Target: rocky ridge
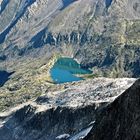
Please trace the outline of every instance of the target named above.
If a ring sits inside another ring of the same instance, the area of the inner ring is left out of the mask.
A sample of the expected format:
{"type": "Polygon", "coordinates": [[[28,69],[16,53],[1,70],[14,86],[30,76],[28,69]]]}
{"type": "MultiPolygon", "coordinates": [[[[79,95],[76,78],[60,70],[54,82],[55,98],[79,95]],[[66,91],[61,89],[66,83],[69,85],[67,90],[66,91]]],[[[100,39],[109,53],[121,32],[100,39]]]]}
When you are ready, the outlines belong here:
{"type": "Polygon", "coordinates": [[[5,71],[12,74],[6,83],[0,87],[0,111],[4,113],[0,113],[0,138],[3,140],[36,140],[46,140],[64,139],[77,140],[85,137],[89,140],[96,139],[121,139],[132,139],[136,140],[139,139],[139,112],[137,108],[139,105],[139,80],[130,89],[126,90],[134,83],[136,79],[129,79],[127,78],[119,79],[99,78],[91,79],[96,76],[113,77],[134,77],[136,78],[140,76],[140,0],[48,0],[0,0],[0,71],[5,71]],[[49,71],[48,65],[50,64],[52,55],[60,54],[63,56],[71,57],[77,60],[82,67],[91,69],[94,73],[88,80],[77,82],[54,85],[50,83],[47,75],[49,71]],[[112,133],[104,133],[105,130],[112,133]],[[17,105],[18,107],[11,109],[17,105]],[[99,132],[103,132],[101,136],[99,132]],[[129,129],[124,129],[124,126],[129,129]]]}
{"type": "Polygon", "coordinates": [[[95,119],[95,115],[98,110],[113,101],[123,92],[135,82],[135,79],[108,79],[100,78],[99,79],[89,80],[80,82],[75,84],[73,83],[71,86],[67,85],[65,86],[65,90],[53,92],[52,93],[46,92],[45,95],[42,95],[35,100],[21,105],[7,112],[0,113],[0,136],[2,140],[29,140],[27,139],[34,140],[36,139],[41,140],[53,140],[61,138],[68,137],[72,140],[77,140],[81,137],[85,137],[89,132],[93,126],[95,119]]]}
{"type": "Polygon", "coordinates": [[[139,140],[140,138],[140,133],[139,129],[140,121],[140,110],[139,112],[140,104],[140,80],[137,80],[134,85],[127,90],[112,103],[107,106],[106,108],[102,109],[102,111],[98,112],[96,118],[96,123],[95,125],[89,134],[85,139],[86,140],[139,140]]]}

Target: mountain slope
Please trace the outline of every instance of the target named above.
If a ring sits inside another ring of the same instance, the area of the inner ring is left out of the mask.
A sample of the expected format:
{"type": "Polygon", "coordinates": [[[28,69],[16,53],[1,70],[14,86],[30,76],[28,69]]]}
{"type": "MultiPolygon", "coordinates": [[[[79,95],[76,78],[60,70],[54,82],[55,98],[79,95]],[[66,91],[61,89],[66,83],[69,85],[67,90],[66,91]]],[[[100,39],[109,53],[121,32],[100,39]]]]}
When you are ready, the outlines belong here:
{"type": "Polygon", "coordinates": [[[49,89],[53,87],[50,82],[49,72],[53,61],[53,58],[58,55],[68,57],[72,57],[78,61],[82,67],[92,69],[94,74],[90,76],[90,78],[99,77],[140,77],[140,72],[140,21],[139,0],[114,0],[110,1],[100,0],[36,0],[13,0],[9,1],[1,0],[0,3],[1,7],[0,22],[0,40],[2,40],[0,44],[0,72],[5,71],[13,74],[4,81],[4,85],[0,88],[0,111],[14,105],[22,103],[39,96],[45,89],[49,89]]]}
{"type": "Polygon", "coordinates": [[[135,84],[127,90],[119,97],[116,100],[103,110],[96,116],[97,118],[95,126],[85,140],[139,140],[140,138],[140,110],[139,112],[140,104],[140,80],[137,80],[135,84]]]}
{"type": "Polygon", "coordinates": [[[98,78],[97,79],[82,81],[75,83],[65,85],[65,89],[61,89],[59,85],[54,91],[44,89],[45,91],[38,98],[23,104],[19,105],[14,108],[10,108],[8,111],[0,113],[0,139],[3,140],[55,140],[60,138],[65,136],[70,137],[70,140],[78,140],[81,136],[86,136],[94,125],[95,117],[96,112],[101,108],[112,102],[121,94],[135,82],[135,79],[125,79],[127,78],[120,79],[98,78]]]}
{"type": "Polygon", "coordinates": [[[96,69],[96,73],[104,76],[106,75],[112,77],[121,77],[125,76],[130,77],[138,77],[140,74],[139,68],[140,66],[139,57],[140,51],[139,47],[140,41],[139,35],[140,15],[140,1],[138,0],[130,1],[132,0],[123,0],[119,1],[111,0],[56,0],[51,0],[43,1],[45,0],[24,1],[20,2],[20,0],[17,1],[13,0],[7,3],[3,6],[4,1],[1,5],[2,9],[0,20],[0,36],[1,48],[0,55],[1,57],[5,56],[6,60],[1,60],[1,67],[3,66],[3,62],[7,61],[7,68],[12,67],[10,66],[11,60],[15,61],[20,63],[21,59],[30,57],[32,58],[42,56],[42,58],[46,55],[50,55],[54,52],[57,52],[67,56],[73,57],[79,60],[79,61],[83,67],[88,67],[96,69]]]}

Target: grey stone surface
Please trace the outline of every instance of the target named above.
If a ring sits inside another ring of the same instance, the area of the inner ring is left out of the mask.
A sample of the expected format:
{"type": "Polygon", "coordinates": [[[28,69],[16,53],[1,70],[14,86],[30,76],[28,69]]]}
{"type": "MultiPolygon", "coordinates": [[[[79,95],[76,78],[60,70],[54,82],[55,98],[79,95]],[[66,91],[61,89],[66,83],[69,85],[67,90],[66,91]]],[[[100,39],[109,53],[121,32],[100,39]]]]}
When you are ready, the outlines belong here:
{"type": "Polygon", "coordinates": [[[112,103],[105,108],[100,112],[98,114],[96,117],[97,118],[96,123],[94,127],[90,133],[85,140],[139,140],[140,138],[140,94],[140,80],[137,80],[134,85],[127,90],[119,97],[112,103]]]}
{"type": "Polygon", "coordinates": [[[100,78],[92,80],[82,81],[78,83],[72,83],[72,85],[69,84],[65,90],[66,91],[60,91],[49,93],[47,92],[36,100],[23,104],[12,109],[6,112],[0,113],[0,136],[1,140],[54,140],[60,136],[65,134],[69,134],[72,140],[78,140],[81,136],[86,136],[94,125],[95,118],[95,114],[102,108],[114,101],[120,94],[134,83],[136,79],[108,79],[100,78]]]}

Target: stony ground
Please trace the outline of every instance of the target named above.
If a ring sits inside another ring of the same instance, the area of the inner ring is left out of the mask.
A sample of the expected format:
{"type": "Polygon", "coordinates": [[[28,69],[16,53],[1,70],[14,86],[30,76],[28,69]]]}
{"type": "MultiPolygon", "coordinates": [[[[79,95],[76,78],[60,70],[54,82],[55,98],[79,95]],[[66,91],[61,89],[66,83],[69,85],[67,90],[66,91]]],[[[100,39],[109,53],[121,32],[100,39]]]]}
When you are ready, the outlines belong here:
{"type": "Polygon", "coordinates": [[[140,138],[140,80],[137,80],[134,84],[113,102],[101,111],[97,113],[96,118],[96,122],[92,130],[89,134],[84,140],[139,140],[140,138]]]}
{"type": "Polygon", "coordinates": [[[136,79],[130,78],[120,78],[116,79],[106,78],[97,78],[93,79],[90,79],[77,82],[69,83],[68,84],[56,85],[58,86],[58,90],[53,92],[51,90],[49,93],[49,91],[42,95],[37,99],[37,102],[43,104],[49,104],[54,106],[58,106],[60,105],[64,106],[75,107],[90,104],[97,102],[107,102],[112,101],[123,92],[132,85],[135,80],[136,79]],[[63,85],[63,89],[59,90],[59,86],[61,86],[63,85]]]}
{"type": "Polygon", "coordinates": [[[91,79],[77,82],[61,84],[56,85],[53,89],[46,91],[38,98],[23,104],[19,105],[18,106],[0,114],[0,137],[4,140],[9,140],[9,138],[12,140],[29,140],[27,139],[34,140],[36,139],[41,140],[54,140],[62,136],[69,136],[73,140],[78,140],[74,137],[80,137],[87,134],[91,130],[94,120],[95,122],[95,115],[97,110],[101,107],[108,104],[118,97],[122,93],[134,83],[136,79],[132,79],[124,78],[120,79],[100,78],[91,79]]]}

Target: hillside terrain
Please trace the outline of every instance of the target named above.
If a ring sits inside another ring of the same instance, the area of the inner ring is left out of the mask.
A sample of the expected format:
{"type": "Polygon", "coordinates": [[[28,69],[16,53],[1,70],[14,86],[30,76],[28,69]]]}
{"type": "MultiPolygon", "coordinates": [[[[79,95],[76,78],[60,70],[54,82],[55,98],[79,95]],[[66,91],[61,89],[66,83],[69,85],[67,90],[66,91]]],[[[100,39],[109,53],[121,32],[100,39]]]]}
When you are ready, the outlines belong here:
{"type": "Polygon", "coordinates": [[[40,95],[44,87],[51,87],[50,83],[52,81],[49,75],[50,68],[51,68],[58,55],[74,58],[84,68],[90,68],[93,72],[93,77],[110,77],[115,78],[120,77],[131,77],[136,78],[140,76],[140,4],[139,0],[62,0],[0,0],[0,72],[4,71],[12,74],[7,78],[3,82],[0,92],[0,104],[2,104],[1,110],[3,110],[3,106],[9,106],[9,104],[13,104],[13,100],[17,97],[18,102],[21,103],[40,95]],[[6,100],[6,102],[2,101],[6,100]]]}
{"type": "Polygon", "coordinates": [[[140,140],[139,123],[139,115],[140,117],[139,106],[140,80],[137,79],[140,77],[140,0],[0,0],[0,140],[140,140]],[[60,68],[62,73],[60,76],[60,68]]]}
{"type": "MultiPolygon", "coordinates": [[[[60,53],[66,56],[73,57],[77,59],[83,67],[93,68],[100,75],[114,77],[138,77],[140,74],[139,68],[140,64],[139,60],[140,28],[140,1],[138,0],[90,0],[21,0],[16,0],[6,1],[1,1],[0,32],[0,59],[1,61],[0,66],[4,69],[17,70],[17,67],[22,69],[21,65],[22,61],[26,61],[29,59],[41,58],[40,63],[44,64],[43,58],[48,59],[51,54],[60,53]]],[[[28,63],[22,66],[28,65],[28,63]]]]}
{"type": "Polygon", "coordinates": [[[55,140],[59,139],[64,140],[78,140],[82,137],[85,137],[93,127],[96,119],[96,113],[102,108],[113,102],[120,95],[136,81],[136,79],[129,79],[125,78],[121,79],[97,78],[94,78],[96,79],[90,80],[81,81],[71,84],[65,85],[65,89],[61,89],[58,86],[56,91],[47,91],[41,94],[38,98],[15,107],[16,108],[11,108],[7,111],[0,114],[0,136],[1,140],[55,140]]]}
{"type": "Polygon", "coordinates": [[[140,106],[139,101],[140,103],[140,80],[137,80],[135,84],[127,90],[119,97],[116,100],[101,111],[96,114],[98,114],[97,117],[96,123],[92,130],[85,139],[86,140],[139,140],[140,138],[140,131],[139,133],[140,126],[139,128],[140,122],[140,114],[139,110],[140,106]]]}

